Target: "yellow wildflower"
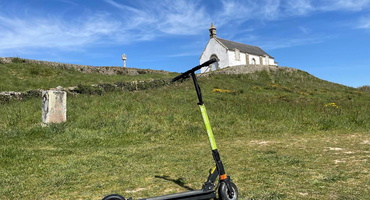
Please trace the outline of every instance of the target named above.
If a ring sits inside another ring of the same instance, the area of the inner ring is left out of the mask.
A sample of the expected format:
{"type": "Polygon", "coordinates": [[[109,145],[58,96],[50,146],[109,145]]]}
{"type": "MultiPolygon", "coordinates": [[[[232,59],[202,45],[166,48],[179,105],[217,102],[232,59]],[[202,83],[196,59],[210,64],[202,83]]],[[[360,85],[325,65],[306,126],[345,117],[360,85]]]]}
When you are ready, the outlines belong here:
{"type": "Polygon", "coordinates": [[[230,90],[218,89],[213,89],[212,92],[223,93],[232,93],[235,91],[230,90]]]}
{"type": "Polygon", "coordinates": [[[335,103],[328,103],[323,106],[325,107],[332,107],[337,109],[340,107],[335,103]]]}

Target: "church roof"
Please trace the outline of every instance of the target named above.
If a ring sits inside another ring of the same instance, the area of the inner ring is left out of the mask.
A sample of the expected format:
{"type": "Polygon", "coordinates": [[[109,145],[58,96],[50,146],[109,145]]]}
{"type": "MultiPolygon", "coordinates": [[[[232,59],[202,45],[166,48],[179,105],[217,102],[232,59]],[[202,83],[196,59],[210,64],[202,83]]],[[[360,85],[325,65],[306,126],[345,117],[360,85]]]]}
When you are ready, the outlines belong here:
{"type": "Polygon", "coordinates": [[[260,48],[256,46],[253,46],[236,42],[231,41],[219,38],[216,38],[216,40],[217,40],[228,49],[231,50],[237,49],[241,52],[251,54],[262,56],[267,55],[272,58],[272,57],[263,50],[260,48]]]}

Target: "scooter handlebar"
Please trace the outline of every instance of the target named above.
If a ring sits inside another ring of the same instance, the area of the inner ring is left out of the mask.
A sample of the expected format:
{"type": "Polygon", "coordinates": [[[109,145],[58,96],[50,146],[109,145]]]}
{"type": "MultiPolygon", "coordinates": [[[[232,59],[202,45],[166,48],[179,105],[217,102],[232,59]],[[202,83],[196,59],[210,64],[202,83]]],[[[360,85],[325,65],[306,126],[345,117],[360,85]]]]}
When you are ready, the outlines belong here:
{"type": "Polygon", "coordinates": [[[202,64],[195,67],[183,73],[178,76],[177,76],[170,81],[173,82],[174,82],[180,79],[182,79],[186,78],[192,73],[193,73],[198,70],[202,68],[203,67],[208,66],[213,63],[218,61],[214,58],[211,59],[203,63],[202,64]]]}

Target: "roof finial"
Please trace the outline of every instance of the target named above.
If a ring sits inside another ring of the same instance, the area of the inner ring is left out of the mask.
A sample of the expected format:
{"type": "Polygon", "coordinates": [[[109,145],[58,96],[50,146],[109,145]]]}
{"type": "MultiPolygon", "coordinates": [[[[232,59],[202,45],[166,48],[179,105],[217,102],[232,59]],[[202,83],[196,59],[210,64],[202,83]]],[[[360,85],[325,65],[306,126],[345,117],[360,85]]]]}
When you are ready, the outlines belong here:
{"type": "Polygon", "coordinates": [[[211,23],[211,26],[209,30],[210,34],[210,38],[216,38],[217,33],[216,35],[216,29],[213,23],[211,23]]]}

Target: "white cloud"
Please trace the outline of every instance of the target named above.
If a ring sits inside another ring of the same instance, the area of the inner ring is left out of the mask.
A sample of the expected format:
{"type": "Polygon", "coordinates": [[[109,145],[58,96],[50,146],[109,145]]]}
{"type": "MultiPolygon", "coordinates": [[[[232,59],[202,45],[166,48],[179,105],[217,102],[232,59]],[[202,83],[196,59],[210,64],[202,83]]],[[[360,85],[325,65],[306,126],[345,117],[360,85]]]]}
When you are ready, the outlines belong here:
{"type": "Polygon", "coordinates": [[[226,21],[237,20],[243,20],[241,19],[247,20],[252,18],[252,14],[251,16],[252,11],[256,9],[257,4],[250,1],[246,1],[230,0],[221,0],[221,5],[222,5],[219,12],[216,12],[219,16],[218,20],[228,22],[226,21]]]}
{"type": "Polygon", "coordinates": [[[329,0],[319,1],[319,0],[317,1],[321,3],[317,6],[317,10],[326,11],[347,10],[350,11],[358,11],[363,10],[369,8],[370,4],[370,0],[329,0]]]}
{"type": "Polygon", "coordinates": [[[262,6],[260,6],[259,10],[261,10],[261,14],[263,15],[265,19],[270,20],[274,20],[278,18],[280,18],[281,13],[280,10],[280,0],[265,0],[267,1],[263,2],[262,6]]]}
{"type": "Polygon", "coordinates": [[[297,16],[304,15],[305,15],[313,11],[314,9],[312,5],[310,0],[295,0],[293,1],[286,1],[284,5],[283,3],[283,7],[285,10],[286,14],[293,16],[299,15],[297,16]]]}
{"type": "Polygon", "coordinates": [[[134,5],[141,9],[134,8],[133,6],[128,6],[118,3],[113,0],[106,0],[106,2],[125,12],[129,12],[129,14],[122,15],[122,18],[130,18],[131,29],[140,29],[141,26],[145,26],[149,31],[150,29],[152,35],[160,35],[161,33],[179,35],[191,35],[199,33],[200,28],[209,23],[210,19],[208,14],[206,14],[204,8],[199,1],[179,0],[175,1],[169,0],[143,2],[141,1],[136,1],[134,5]]]}
{"type": "Polygon", "coordinates": [[[0,17],[0,42],[2,45],[1,49],[22,48],[36,47],[51,48],[68,48],[72,46],[88,45],[89,43],[98,41],[102,37],[110,37],[110,34],[117,32],[117,27],[119,27],[119,22],[110,20],[108,16],[101,14],[97,14],[86,18],[68,23],[59,18],[45,18],[37,17],[15,18],[0,17]]]}
{"type": "Polygon", "coordinates": [[[227,24],[231,22],[236,24],[244,22],[250,20],[273,20],[279,17],[279,10],[280,0],[264,0],[260,1],[250,0],[221,0],[221,6],[216,13],[215,18],[222,25],[227,24]]]}
{"type": "Polygon", "coordinates": [[[167,1],[161,1],[155,2],[155,5],[149,5],[150,7],[145,8],[150,12],[155,14],[151,17],[156,20],[155,21],[154,27],[158,32],[162,32],[167,34],[182,35],[191,35],[198,34],[201,29],[204,25],[209,23],[209,16],[204,11],[204,7],[197,1],[176,0],[178,1],[165,0],[167,1]]]}
{"type": "Polygon", "coordinates": [[[221,24],[226,24],[234,20],[248,21],[249,20],[279,20],[287,17],[296,16],[302,16],[309,15],[315,12],[342,11],[350,11],[354,12],[364,10],[370,8],[370,0],[262,0],[258,1],[252,0],[220,0],[221,4],[220,12],[216,12],[221,16],[217,18],[223,23],[221,24]]]}
{"type": "Polygon", "coordinates": [[[370,15],[366,15],[368,16],[364,16],[360,18],[357,24],[357,27],[355,28],[364,29],[370,29],[370,15]]]}
{"type": "Polygon", "coordinates": [[[266,50],[280,49],[285,48],[296,46],[300,46],[308,44],[314,44],[321,43],[326,38],[318,37],[307,37],[305,38],[288,38],[265,41],[260,44],[260,47],[266,50]]]}

